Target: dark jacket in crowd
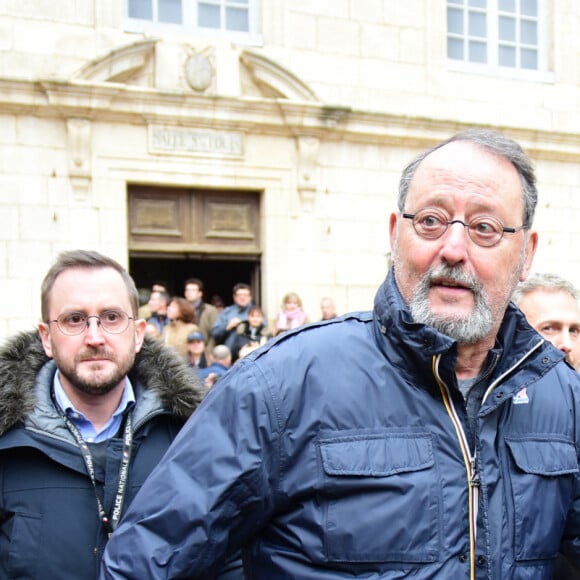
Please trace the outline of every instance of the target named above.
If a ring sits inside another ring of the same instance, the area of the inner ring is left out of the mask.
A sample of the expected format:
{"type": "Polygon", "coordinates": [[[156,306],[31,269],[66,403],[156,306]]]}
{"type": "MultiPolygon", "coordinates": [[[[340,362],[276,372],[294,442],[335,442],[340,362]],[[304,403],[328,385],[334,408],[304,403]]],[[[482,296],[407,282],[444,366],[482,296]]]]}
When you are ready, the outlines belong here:
{"type": "Polygon", "coordinates": [[[225,344],[232,351],[234,342],[237,335],[237,327],[227,330],[227,326],[233,318],[239,318],[242,322],[247,321],[249,310],[253,307],[253,302],[242,308],[234,303],[220,312],[211,330],[211,335],[215,342],[215,344],[225,344]]]}
{"type": "Polygon", "coordinates": [[[273,335],[269,332],[267,324],[262,323],[258,329],[250,326],[248,321],[244,321],[236,328],[236,335],[232,343],[232,347],[231,351],[232,355],[232,361],[236,361],[239,357],[240,350],[247,344],[253,344],[261,346],[267,342],[273,335]]]}

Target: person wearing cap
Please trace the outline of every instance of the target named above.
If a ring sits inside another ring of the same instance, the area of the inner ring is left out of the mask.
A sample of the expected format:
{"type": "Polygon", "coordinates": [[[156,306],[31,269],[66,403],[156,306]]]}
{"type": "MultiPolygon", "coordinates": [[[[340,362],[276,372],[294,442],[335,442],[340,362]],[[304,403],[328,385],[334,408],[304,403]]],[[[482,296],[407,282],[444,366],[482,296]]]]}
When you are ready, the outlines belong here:
{"type": "Polygon", "coordinates": [[[205,369],[208,365],[205,351],[206,347],[205,335],[200,331],[193,331],[187,337],[187,353],[185,359],[192,368],[201,369],[205,369]]]}

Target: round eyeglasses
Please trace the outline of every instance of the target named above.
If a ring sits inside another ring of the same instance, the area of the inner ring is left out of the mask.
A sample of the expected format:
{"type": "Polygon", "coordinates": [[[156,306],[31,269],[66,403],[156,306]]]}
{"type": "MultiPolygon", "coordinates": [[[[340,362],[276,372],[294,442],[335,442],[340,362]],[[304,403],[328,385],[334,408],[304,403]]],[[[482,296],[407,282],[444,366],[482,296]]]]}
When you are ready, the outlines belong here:
{"type": "Polygon", "coordinates": [[[129,321],[134,319],[121,310],[107,310],[98,315],[87,316],[84,312],[69,312],[61,314],[57,319],[48,321],[47,324],[56,323],[58,328],[63,334],[71,336],[79,335],[87,329],[90,323],[90,318],[96,318],[99,326],[108,333],[113,334],[119,334],[125,331],[128,327],[129,321]]]}
{"type": "Polygon", "coordinates": [[[414,214],[403,213],[402,217],[411,220],[415,231],[421,237],[425,239],[438,239],[445,233],[450,225],[458,223],[465,227],[471,240],[477,245],[485,247],[490,247],[499,243],[505,233],[515,233],[523,229],[528,229],[525,224],[516,228],[506,227],[496,218],[492,216],[479,216],[466,223],[459,219],[449,220],[445,214],[441,211],[433,208],[425,208],[414,214]]]}

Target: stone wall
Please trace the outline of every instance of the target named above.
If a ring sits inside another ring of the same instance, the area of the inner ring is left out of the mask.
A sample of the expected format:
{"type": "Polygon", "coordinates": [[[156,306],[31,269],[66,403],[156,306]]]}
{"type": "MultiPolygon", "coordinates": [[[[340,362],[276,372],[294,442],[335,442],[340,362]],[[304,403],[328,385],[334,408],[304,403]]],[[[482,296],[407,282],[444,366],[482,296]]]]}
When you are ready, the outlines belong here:
{"type": "Polygon", "coordinates": [[[291,0],[262,3],[262,46],[240,46],[218,40],[161,34],[156,37],[129,33],[124,30],[123,3],[115,0],[52,3],[7,1],[0,6],[0,220],[0,273],[4,299],[0,308],[0,338],[35,324],[39,315],[39,285],[57,252],[79,246],[99,250],[128,263],[127,183],[146,183],[185,187],[214,187],[260,191],[264,307],[272,317],[284,292],[297,289],[313,318],[317,317],[320,296],[333,295],[340,311],[371,308],[375,291],[388,268],[388,217],[394,206],[401,168],[421,150],[463,128],[474,125],[492,126],[518,138],[537,164],[540,196],[536,225],[541,235],[535,270],[559,272],[580,286],[580,124],[578,88],[580,38],[576,33],[580,9],[577,3],[554,0],[547,25],[552,47],[548,71],[531,75],[481,74],[448,63],[445,54],[445,3],[420,0],[398,3],[375,0],[291,0]],[[185,127],[245,135],[242,156],[192,154],[177,150],[161,153],[150,146],[150,131],[153,126],[185,127]],[[207,70],[212,70],[206,85],[194,85],[207,70]]]}

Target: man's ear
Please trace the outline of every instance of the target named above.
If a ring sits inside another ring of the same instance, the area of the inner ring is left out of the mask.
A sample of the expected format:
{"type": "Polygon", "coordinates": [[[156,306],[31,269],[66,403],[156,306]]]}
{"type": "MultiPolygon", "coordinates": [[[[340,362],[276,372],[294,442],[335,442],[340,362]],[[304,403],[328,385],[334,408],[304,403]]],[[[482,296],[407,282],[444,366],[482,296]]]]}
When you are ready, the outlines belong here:
{"type": "Polygon", "coordinates": [[[144,319],[136,319],[135,322],[135,352],[138,353],[141,349],[144,341],[147,324],[144,319]]]}
{"type": "Polygon", "coordinates": [[[525,263],[519,278],[520,282],[524,281],[527,277],[532,267],[533,261],[534,256],[538,245],[538,234],[536,231],[532,231],[527,235],[526,246],[526,252],[525,263]]]}
{"type": "Polygon", "coordinates": [[[41,322],[38,326],[38,330],[42,343],[45,353],[49,358],[52,358],[52,351],[50,337],[50,331],[48,323],[41,322]]]}
{"type": "Polygon", "coordinates": [[[389,221],[389,234],[391,251],[393,251],[396,245],[397,225],[398,221],[398,217],[397,213],[391,213],[389,221]]]}

